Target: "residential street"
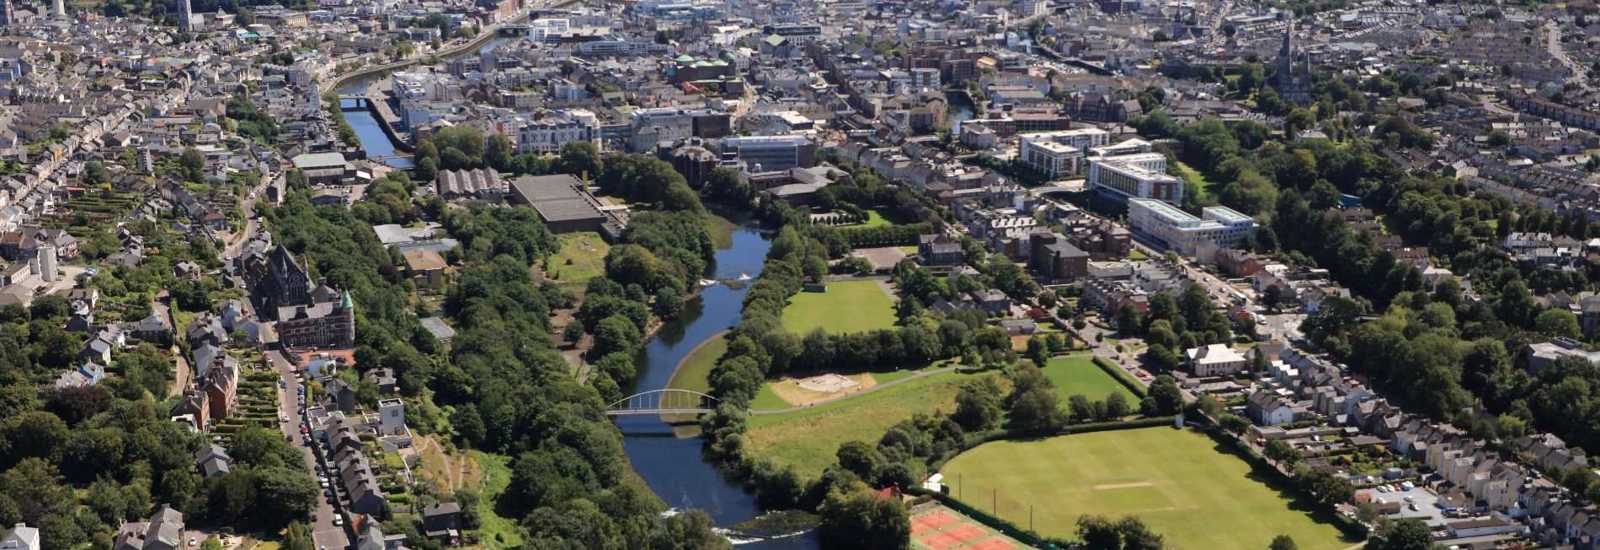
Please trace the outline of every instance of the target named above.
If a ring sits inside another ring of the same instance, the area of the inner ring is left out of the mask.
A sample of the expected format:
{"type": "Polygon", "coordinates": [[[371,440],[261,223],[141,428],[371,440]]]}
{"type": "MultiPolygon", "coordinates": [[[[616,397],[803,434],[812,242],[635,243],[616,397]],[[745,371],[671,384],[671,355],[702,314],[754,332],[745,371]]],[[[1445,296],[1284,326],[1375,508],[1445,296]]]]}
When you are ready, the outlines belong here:
{"type": "MultiPolygon", "coordinates": [[[[299,433],[303,418],[299,411],[300,397],[295,389],[299,383],[295,379],[294,367],[278,351],[267,351],[265,355],[279,374],[282,385],[279,392],[279,414],[291,421],[280,423],[280,428],[291,443],[302,451],[307,468],[315,476],[319,471],[316,457],[311,449],[304,444],[309,436],[299,433]]],[[[349,546],[351,538],[343,527],[333,525],[335,511],[325,496],[320,497],[314,520],[310,526],[318,549],[341,549],[349,546]]]]}

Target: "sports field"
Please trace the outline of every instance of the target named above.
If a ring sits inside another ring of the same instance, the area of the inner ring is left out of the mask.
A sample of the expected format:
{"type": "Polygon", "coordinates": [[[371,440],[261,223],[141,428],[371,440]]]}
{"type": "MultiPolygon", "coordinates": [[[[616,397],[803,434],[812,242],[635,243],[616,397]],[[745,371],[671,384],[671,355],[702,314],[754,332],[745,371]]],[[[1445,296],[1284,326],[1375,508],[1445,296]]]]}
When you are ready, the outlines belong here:
{"type": "Polygon", "coordinates": [[[559,252],[548,259],[546,277],[564,286],[583,287],[592,278],[604,275],[605,271],[604,258],[609,250],[609,246],[597,232],[580,232],[559,235],[561,247],[559,252]]]}
{"type": "Polygon", "coordinates": [[[1080,394],[1093,401],[1103,400],[1112,393],[1120,393],[1127,399],[1129,404],[1137,406],[1140,398],[1110,375],[1092,363],[1092,355],[1088,353],[1054,357],[1047,362],[1043,372],[1055,385],[1063,401],[1075,394],[1080,394]]]}
{"type": "MultiPolygon", "coordinates": [[[[793,466],[803,479],[817,478],[825,467],[835,462],[838,447],[847,441],[858,440],[876,444],[891,425],[912,417],[915,413],[952,412],[956,395],[962,383],[982,375],[945,372],[903,382],[869,392],[780,414],[751,415],[747,422],[746,443],[753,457],[769,458],[779,465],[793,466]]],[[[759,396],[752,405],[757,408],[780,406],[781,399],[770,395],[764,399],[759,396]]],[[[897,380],[909,377],[893,377],[897,380]]]]}
{"type": "Polygon", "coordinates": [[[1264,549],[1277,534],[1288,534],[1303,550],[1332,550],[1345,548],[1358,541],[1346,541],[1332,524],[1316,520],[1307,513],[1311,505],[1291,502],[1290,498],[1258,480],[1244,460],[1215,448],[1216,442],[1200,433],[1163,427],[1069,435],[1033,441],[1001,441],[984,444],[950,460],[942,470],[954,496],[979,509],[993,512],[1015,524],[1027,526],[1031,504],[1035,530],[1047,536],[1075,538],[1075,522],[1080,515],[1095,514],[1111,517],[1135,515],[1164,537],[1170,549],[1264,549]]]}
{"type": "Polygon", "coordinates": [[[782,326],[789,331],[803,336],[818,327],[830,333],[860,332],[892,327],[895,320],[893,301],[877,280],[852,280],[826,283],[826,292],[801,292],[792,297],[782,314],[782,326]]]}

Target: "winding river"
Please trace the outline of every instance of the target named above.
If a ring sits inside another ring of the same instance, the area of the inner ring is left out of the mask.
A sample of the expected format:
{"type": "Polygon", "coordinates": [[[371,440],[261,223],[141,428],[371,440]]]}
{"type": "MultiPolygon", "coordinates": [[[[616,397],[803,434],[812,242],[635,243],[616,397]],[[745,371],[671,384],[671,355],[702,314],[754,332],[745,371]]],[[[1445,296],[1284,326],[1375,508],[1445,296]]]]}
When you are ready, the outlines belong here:
{"type": "MultiPolygon", "coordinates": [[[[674,509],[699,509],[707,512],[718,526],[727,527],[753,519],[762,513],[753,496],[736,483],[730,482],[702,455],[700,438],[675,438],[671,427],[655,417],[630,416],[618,418],[617,423],[624,436],[624,447],[632,466],[654,493],[674,509]]],[[[647,342],[641,356],[639,375],[630,393],[665,388],[680,361],[701,343],[740,322],[745,287],[735,288],[720,284],[704,288],[679,318],[665,325],[647,342]]],[[[770,241],[753,229],[741,227],[734,231],[731,247],[716,251],[713,279],[730,281],[745,274],[754,277],[760,274],[770,241]]],[[[392,155],[395,147],[368,111],[351,111],[344,114],[370,157],[392,155]]],[[[764,550],[813,550],[820,547],[814,531],[795,536],[753,541],[735,539],[740,548],[764,550]]],[[[345,83],[339,93],[362,93],[370,83],[385,76],[376,74],[345,83]]],[[[486,43],[482,49],[497,48],[507,39],[497,38],[486,43]]]]}
{"type": "MultiPolygon", "coordinates": [[[[705,510],[718,526],[728,526],[754,518],[761,512],[753,497],[736,484],[730,482],[702,456],[700,438],[676,438],[670,427],[655,417],[619,417],[617,423],[624,435],[624,447],[633,467],[657,495],[673,508],[705,510]]],[[[703,342],[739,322],[745,289],[719,284],[704,288],[679,319],[664,326],[646,345],[634,391],[645,391],[664,388],[681,360],[703,342]]],[[[758,276],[770,244],[759,232],[740,227],[734,232],[732,247],[717,251],[714,278],[720,280],[734,279],[743,274],[758,276]]],[[[819,548],[814,534],[739,544],[742,548],[795,550],[819,548]]]]}

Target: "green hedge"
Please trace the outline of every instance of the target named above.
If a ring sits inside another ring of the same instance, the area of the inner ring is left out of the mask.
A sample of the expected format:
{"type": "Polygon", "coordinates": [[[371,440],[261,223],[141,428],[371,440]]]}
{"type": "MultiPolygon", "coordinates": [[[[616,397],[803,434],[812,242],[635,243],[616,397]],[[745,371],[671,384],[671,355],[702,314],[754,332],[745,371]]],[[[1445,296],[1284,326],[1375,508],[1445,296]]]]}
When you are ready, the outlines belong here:
{"type": "Polygon", "coordinates": [[[1092,362],[1118,382],[1126,387],[1141,399],[1147,396],[1147,388],[1135,380],[1119,367],[1109,361],[1097,356],[1092,358],[1092,362]]]}

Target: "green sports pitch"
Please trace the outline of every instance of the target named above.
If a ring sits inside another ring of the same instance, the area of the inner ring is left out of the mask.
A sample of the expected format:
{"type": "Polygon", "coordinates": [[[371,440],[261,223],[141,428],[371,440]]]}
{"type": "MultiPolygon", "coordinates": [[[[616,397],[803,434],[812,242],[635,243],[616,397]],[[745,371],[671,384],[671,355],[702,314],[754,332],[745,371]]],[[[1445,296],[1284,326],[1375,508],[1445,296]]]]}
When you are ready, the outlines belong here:
{"type": "Polygon", "coordinates": [[[781,323],[786,330],[803,336],[819,328],[831,333],[861,332],[893,327],[895,320],[893,300],[882,287],[880,282],[873,280],[828,281],[825,292],[801,292],[792,297],[782,314],[781,323]]]}
{"type": "Polygon", "coordinates": [[[1029,441],[1001,441],[984,444],[953,458],[941,470],[953,496],[981,510],[990,511],[1023,528],[1029,527],[1030,509],[1034,529],[1043,535],[1074,539],[1076,518],[1087,513],[1115,518],[1134,514],[1166,539],[1169,549],[1265,549],[1276,535],[1287,534],[1304,550],[1340,550],[1360,541],[1347,540],[1333,524],[1310,515],[1312,504],[1295,501],[1286,493],[1264,484],[1244,460],[1217,448],[1217,443],[1201,433],[1164,427],[1079,434],[1029,441]]]}

